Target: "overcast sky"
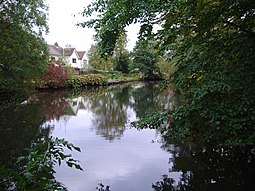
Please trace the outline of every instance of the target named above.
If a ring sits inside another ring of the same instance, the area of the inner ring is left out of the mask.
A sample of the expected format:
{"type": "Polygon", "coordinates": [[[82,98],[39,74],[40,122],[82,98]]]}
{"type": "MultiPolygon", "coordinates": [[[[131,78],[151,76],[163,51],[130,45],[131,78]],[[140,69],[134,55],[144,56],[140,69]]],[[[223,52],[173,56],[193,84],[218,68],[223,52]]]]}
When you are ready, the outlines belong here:
{"type": "MultiPolygon", "coordinates": [[[[82,12],[83,8],[87,6],[92,0],[45,0],[49,6],[49,18],[48,22],[49,28],[49,33],[45,37],[48,44],[54,44],[56,41],[61,46],[65,47],[65,45],[69,44],[81,51],[83,50],[88,51],[90,47],[93,42],[93,37],[94,31],[92,29],[77,27],[76,24],[84,19],[79,14],[79,12],[82,12]]],[[[129,42],[127,48],[131,51],[135,43],[138,31],[138,27],[134,26],[130,26],[128,30],[128,38],[129,42]]]]}

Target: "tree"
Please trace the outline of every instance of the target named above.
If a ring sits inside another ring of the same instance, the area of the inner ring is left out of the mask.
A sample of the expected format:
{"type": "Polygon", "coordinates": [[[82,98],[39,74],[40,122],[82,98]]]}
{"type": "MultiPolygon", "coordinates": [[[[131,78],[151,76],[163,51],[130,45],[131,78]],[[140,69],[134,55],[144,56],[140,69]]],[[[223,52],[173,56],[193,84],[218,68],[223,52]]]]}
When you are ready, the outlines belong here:
{"type": "Polygon", "coordinates": [[[115,70],[125,73],[129,73],[129,66],[131,62],[130,58],[129,58],[130,56],[128,55],[130,55],[128,51],[124,51],[126,52],[121,53],[117,61],[117,66],[116,64],[115,70]]]}
{"type": "MultiPolygon", "coordinates": [[[[185,98],[183,105],[177,109],[173,116],[175,120],[174,125],[185,129],[192,134],[200,134],[206,141],[235,144],[244,143],[250,143],[254,141],[255,135],[253,125],[255,121],[252,116],[255,112],[254,107],[254,85],[253,81],[255,76],[254,67],[255,58],[254,54],[255,44],[254,9],[255,5],[253,1],[208,1],[206,2],[200,1],[194,3],[189,2],[189,9],[187,9],[188,4],[180,4],[178,9],[182,14],[181,21],[177,14],[170,13],[166,15],[166,24],[175,23],[180,23],[175,32],[178,35],[176,53],[177,61],[175,66],[175,70],[172,80],[176,87],[185,98]]],[[[164,38],[166,42],[174,42],[169,38],[164,38]]],[[[166,36],[170,33],[165,30],[163,34],[166,36]]],[[[170,28],[165,25],[164,28],[170,28]]]]}
{"type": "Polygon", "coordinates": [[[0,31],[1,35],[0,40],[0,94],[17,91],[27,91],[37,86],[44,72],[47,71],[48,55],[47,45],[41,37],[42,32],[48,30],[46,23],[46,14],[47,8],[45,5],[43,0],[39,1],[24,0],[24,1],[11,0],[11,1],[2,0],[0,3],[0,31]]]}
{"type": "Polygon", "coordinates": [[[127,35],[124,33],[117,39],[114,50],[113,58],[115,62],[115,70],[120,71],[124,73],[128,73],[129,72],[129,68],[130,62],[131,62],[129,57],[130,57],[129,51],[125,49],[127,42],[127,35]]]}
{"type": "Polygon", "coordinates": [[[0,18],[1,20],[10,21],[5,23],[5,25],[1,25],[1,28],[6,28],[10,25],[13,24],[18,25],[27,29],[28,29],[38,33],[36,34],[42,34],[43,31],[48,31],[47,20],[47,12],[48,8],[45,2],[45,0],[25,0],[21,1],[17,0],[1,0],[0,3],[0,18]]]}
{"type": "Polygon", "coordinates": [[[158,31],[156,35],[158,39],[159,47],[165,53],[171,53],[173,59],[175,63],[174,68],[174,72],[171,79],[176,89],[184,98],[180,104],[172,114],[173,120],[173,128],[169,130],[169,134],[180,132],[179,136],[186,134],[196,135],[204,138],[208,141],[212,141],[220,143],[252,143],[255,139],[254,123],[255,105],[255,86],[254,82],[255,72],[255,45],[255,2],[252,0],[234,0],[230,1],[220,0],[210,1],[212,0],[174,0],[170,1],[166,0],[146,0],[142,1],[136,0],[129,1],[125,0],[118,0],[104,1],[98,0],[86,8],[84,14],[89,16],[98,11],[98,17],[82,24],[84,26],[91,26],[96,29],[101,54],[112,52],[117,39],[120,35],[130,23],[141,22],[141,28],[140,32],[141,37],[153,35],[152,29],[154,24],[161,25],[162,29],[158,31]]]}
{"type": "Polygon", "coordinates": [[[90,62],[90,65],[97,69],[106,70],[113,70],[121,71],[124,73],[128,73],[128,66],[130,62],[129,56],[129,52],[125,48],[127,41],[126,34],[124,34],[119,37],[117,41],[112,55],[106,53],[104,56],[100,56],[99,51],[99,43],[91,45],[91,47],[88,54],[90,62]]]}
{"type": "Polygon", "coordinates": [[[106,57],[100,57],[100,56],[98,52],[98,45],[96,44],[92,44],[88,52],[88,56],[90,64],[93,68],[101,70],[111,70],[113,67],[113,61],[111,57],[110,56],[106,57]]]}
{"type": "Polygon", "coordinates": [[[134,48],[132,56],[133,56],[133,60],[132,67],[133,71],[137,71],[142,73],[143,74],[145,78],[152,79],[156,79],[160,78],[160,74],[158,66],[156,65],[159,57],[158,56],[157,52],[154,48],[154,41],[149,41],[142,39],[138,41],[137,42],[135,48],[134,48]]]}

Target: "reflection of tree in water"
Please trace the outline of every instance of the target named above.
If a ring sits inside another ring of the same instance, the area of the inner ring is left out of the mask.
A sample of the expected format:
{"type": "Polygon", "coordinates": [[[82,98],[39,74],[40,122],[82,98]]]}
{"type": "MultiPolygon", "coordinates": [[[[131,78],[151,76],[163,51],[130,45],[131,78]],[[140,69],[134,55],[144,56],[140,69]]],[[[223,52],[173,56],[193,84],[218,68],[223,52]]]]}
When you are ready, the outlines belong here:
{"type": "Polygon", "coordinates": [[[120,138],[123,134],[124,130],[125,130],[124,125],[127,121],[127,110],[129,102],[129,90],[130,86],[117,86],[108,91],[101,95],[93,97],[91,97],[90,102],[90,108],[94,115],[93,120],[93,126],[94,126],[96,130],[96,134],[100,135],[104,137],[108,140],[112,140],[120,138]]]}
{"type": "Polygon", "coordinates": [[[42,106],[42,111],[46,120],[58,120],[60,119],[67,122],[71,115],[72,116],[77,115],[78,111],[83,109],[90,110],[94,115],[93,123],[96,128],[96,133],[105,137],[109,140],[112,140],[116,138],[120,138],[122,136],[124,129],[124,125],[127,120],[127,110],[129,102],[129,89],[131,85],[125,84],[121,85],[108,87],[89,87],[85,89],[77,91],[67,91],[47,92],[43,92],[36,94],[30,98],[29,102],[38,104],[42,106]]]}
{"type": "Polygon", "coordinates": [[[172,108],[173,101],[172,94],[166,90],[161,90],[159,86],[159,83],[151,82],[150,82],[142,84],[138,84],[133,88],[131,93],[133,98],[132,106],[135,110],[138,117],[143,117],[153,112],[159,111],[168,110],[172,108]]]}
{"type": "Polygon", "coordinates": [[[77,115],[78,111],[81,109],[85,109],[85,105],[84,104],[85,100],[96,95],[99,95],[105,92],[106,88],[104,87],[87,87],[89,88],[70,91],[71,90],[65,91],[66,90],[60,91],[50,91],[40,92],[33,95],[27,100],[27,103],[37,104],[41,105],[43,114],[44,114],[44,118],[46,118],[46,120],[59,120],[61,117],[61,120],[68,120],[70,116],[74,116],[77,115]]]}
{"type": "Polygon", "coordinates": [[[73,115],[73,113],[68,102],[67,97],[67,92],[63,91],[59,91],[57,92],[43,92],[35,94],[34,97],[31,98],[32,103],[36,103],[41,105],[43,110],[44,117],[48,120],[55,120],[53,119],[59,120],[60,118],[61,117],[65,115],[73,115]]]}
{"type": "Polygon", "coordinates": [[[77,115],[78,111],[83,109],[90,110],[94,114],[93,123],[97,134],[102,136],[109,140],[113,140],[122,136],[124,131],[124,126],[128,118],[128,109],[132,109],[138,113],[135,114],[139,117],[143,116],[148,113],[162,109],[171,107],[171,95],[166,92],[159,90],[158,83],[144,83],[141,82],[137,83],[133,83],[107,87],[92,87],[77,91],[65,91],[43,92],[38,93],[30,97],[28,101],[30,103],[40,105],[44,120],[60,120],[67,122],[71,116],[77,115]]]}
{"type": "Polygon", "coordinates": [[[148,113],[171,107],[172,101],[172,95],[165,91],[160,91],[158,83],[149,83],[139,82],[137,83],[133,83],[120,85],[111,87],[106,91],[102,94],[97,96],[91,97],[89,102],[90,108],[94,115],[93,120],[93,124],[96,130],[97,134],[102,136],[109,140],[113,140],[122,136],[125,128],[124,127],[125,123],[127,123],[128,115],[128,109],[133,109],[136,113],[135,115],[139,117],[143,116],[148,113]]]}
{"type": "Polygon", "coordinates": [[[21,102],[19,101],[8,102],[8,104],[4,102],[0,102],[0,146],[0,190],[36,190],[49,190],[47,186],[51,186],[52,190],[56,190],[54,186],[61,188],[61,183],[55,180],[53,165],[62,160],[66,158],[70,165],[77,165],[75,160],[69,155],[65,155],[64,153],[63,147],[67,146],[69,148],[75,149],[71,143],[55,138],[55,142],[51,141],[50,134],[54,127],[45,124],[47,117],[45,117],[45,111],[44,109],[45,105],[39,103],[38,97],[34,96],[26,101],[21,102]]]}
{"type": "Polygon", "coordinates": [[[255,146],[223,147],[219,148],[205,147],[195,147],[194,145],[179,143],[172,144],[166,143],[161,147],[170,152],[172,156],[169,162],[173,166],[169,171],[170,175],[164,175],[163,179],[155,183],[153,187],[155,191],[186,190],[194,191],[201,190],[222,190],[241,191],[246,190],[250,191],[255,190],[254,174],[255,172],[255,146]],[[171,176],[171,172],[181,172],[180,179],[174,182],[174,180],[171,176]]]}
{"type": "Polygon", "coordinates": [[[41,125],[45,122],[43,115],[42,108],[40,105],[34,104],[21,104],[21,102],[13,102],[7,106],[6,103],[2,108],[1,104],[5,103],[0,103],[0,113],[1,113],[0,118],[1,123],[0,124],[0,165],[3,164],[7,165],[9,162],[11,165],[18,155],[20,155],[22,150],[30,145],[33,140],[37,139],[43,129],[41,129],[41,125]]]}
{"type": "MultiPolygon", "coordinates": [[[[17,164],[17,158],[27,152],[24,148],[27,148],[36,140],[42,137],[48,137],[52,129],[53,128],[42,126],[46,119],[43,116],[43,110],[41,105],[37,104],[23,104],[19,101],[14,101],[7,104],[3,102],[0,103],[0,122],[0,146],[0,182],[5,178],[2,177],[9,177],[2,170],[3,166],[5,168],[16,169],[20,167],[17,164]]],[[[4,184],[0,184],[0,190],[6,190],[4,184]]]]}

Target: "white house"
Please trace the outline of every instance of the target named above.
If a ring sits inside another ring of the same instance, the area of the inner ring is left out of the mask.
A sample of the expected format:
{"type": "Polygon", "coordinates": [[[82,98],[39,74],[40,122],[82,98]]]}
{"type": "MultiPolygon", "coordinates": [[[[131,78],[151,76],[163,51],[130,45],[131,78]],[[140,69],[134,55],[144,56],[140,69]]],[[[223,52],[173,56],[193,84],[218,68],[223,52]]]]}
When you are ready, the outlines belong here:
{"type": "Polygon", "coordinates": [[[74,68],[79,69],[87,69],[89,68],[87,55],[86,52],[87,51],[77,51],[76,48],[63,48],[59,46],[58,47],[58,43],[53,44],[55,45],[48,45],[49,51],[50,59],[53,60],[57,61],[60,60],[74,68]]]}

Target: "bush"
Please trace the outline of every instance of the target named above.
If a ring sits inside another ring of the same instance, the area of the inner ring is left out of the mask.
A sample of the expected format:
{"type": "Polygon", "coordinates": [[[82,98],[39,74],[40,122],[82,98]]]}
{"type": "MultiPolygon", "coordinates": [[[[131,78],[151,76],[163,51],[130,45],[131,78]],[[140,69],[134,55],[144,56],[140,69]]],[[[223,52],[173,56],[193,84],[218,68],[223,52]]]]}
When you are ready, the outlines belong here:
{"type": "Polygon", "coordinates": [[[67,86],[75,88],[79,87],[90,86],[92,85],[95,86],[107,85],[107,77],[105,75],[99,74],[84,74],[86,75],[74,76],[70,76],[68,80],[67,78],[66,84],[67,82],[67,86]]]}
{"type": "Polygon", "coordinates": [[[66,81],[66,85],[70,87],[75,87],[73,88],[80,87],[81,86],[80,77],[75,75],[71,76],[70,75],[66,81]]]}
{"type": "Polygon", "coordinates": [[[44,75],[43,79],[43,83],[42,83],[41,87],[46,88],[60,88],[65,87],[65,81],[66,81],[68,76],[68,72],[66,68],[62,65],[60,63],[56,63],[54,62],[48,66],[48,72],[44,75]]]}

